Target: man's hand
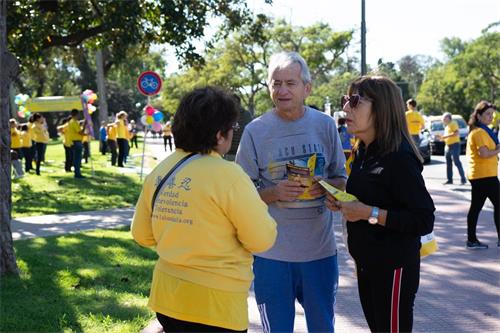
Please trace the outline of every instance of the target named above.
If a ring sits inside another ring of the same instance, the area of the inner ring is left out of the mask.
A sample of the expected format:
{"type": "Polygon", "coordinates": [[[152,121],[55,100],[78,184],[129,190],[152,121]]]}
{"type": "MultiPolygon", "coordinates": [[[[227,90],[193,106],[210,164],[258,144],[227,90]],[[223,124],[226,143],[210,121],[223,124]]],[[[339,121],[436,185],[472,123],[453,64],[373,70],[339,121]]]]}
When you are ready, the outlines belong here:
{"type": "Polygon", "coordinates": [[[287,180],[282,180],[274,187],[274,194],[279,201],[285,201],[289,202],[291,201],[295,201],[299,195],[303,193],[305,189],[302,187],[300,182],[287,180]]]}
{"type": "Polygon", "coordinates": [[[318,183],[323,178],[320,176],[314,176],[313,179],[313,183],[311,187],[310,187],[308,191],[310,195],[314,198],[316,198],[324,195],[325,191],[326,192],[324,188],[318,183]]]}

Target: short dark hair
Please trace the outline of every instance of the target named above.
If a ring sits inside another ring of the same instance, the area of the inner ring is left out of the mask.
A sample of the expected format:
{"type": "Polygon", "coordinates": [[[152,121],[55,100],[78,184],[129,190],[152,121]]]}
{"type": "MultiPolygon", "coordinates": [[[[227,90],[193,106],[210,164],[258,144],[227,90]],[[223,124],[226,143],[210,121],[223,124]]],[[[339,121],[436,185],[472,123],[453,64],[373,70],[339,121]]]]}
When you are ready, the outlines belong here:
{"type": "Polygon", "coordinates": [[[415,99],[411,98],[407,100],[406,103],[407,104],[411,105],[412,107],[416,107],[417,105],[417,103],[415,99]]]}
{"type": "Polygon", "coordinates": [[[224,138],[237,120],[239,115],[239,107],[234,95],[220,88],[208,86],[203,88],[199,88],[192,91],[183,96],[175,114],[172,128],[172,132],[175,139],[176,147],[186,151],[204,154],[210,153],[217,145],[216,133],[220,130],[224,138]]]}
{"type": "Polygon", "coordinates": [[[33,116],[33,122],[35,122],[39,119],[43,117],[42,116],[41,114],[37,112],[38,113],[34,113],[33,116]]]}
{"type": "Polygon", "coordinates": [[[73,109],[72,108],[71,113],[72,118],[73,116],[77,116],[78,114],[78,110],[77,109],[73,109]]]}

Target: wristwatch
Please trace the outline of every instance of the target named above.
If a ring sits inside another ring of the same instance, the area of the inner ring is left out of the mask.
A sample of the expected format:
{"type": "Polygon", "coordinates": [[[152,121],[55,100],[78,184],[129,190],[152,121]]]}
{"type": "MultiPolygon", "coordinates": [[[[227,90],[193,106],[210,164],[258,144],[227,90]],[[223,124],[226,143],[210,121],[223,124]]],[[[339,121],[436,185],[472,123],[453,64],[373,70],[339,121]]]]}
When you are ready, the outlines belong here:
{"type": "Polygon", "coordinates": [[[378,224],[379,210],[379,208],[374,206],[372,209],[370,217],[368,218],[368,222],[373,225],[378,224]]]}

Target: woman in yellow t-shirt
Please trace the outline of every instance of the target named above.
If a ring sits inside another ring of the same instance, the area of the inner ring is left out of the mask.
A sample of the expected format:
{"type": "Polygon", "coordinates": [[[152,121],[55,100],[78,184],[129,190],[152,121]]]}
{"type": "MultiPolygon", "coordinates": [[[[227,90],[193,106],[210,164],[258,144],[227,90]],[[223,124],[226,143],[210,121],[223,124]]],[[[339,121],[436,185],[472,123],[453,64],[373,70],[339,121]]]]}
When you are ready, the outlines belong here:
{"type": "Polygon", "coordinates": [[[472,186],[471,199],[471,203],[467,218],[468,239],[466,245],[470,249],[487,249],[489,246],[478,241],[476,234],[476,229],[478,217],[486,199],[489,198],[494,207],[494,222],[496,227],[498,239],[497,246],[500,247],[500,227],[499,225],[500,213],[499,207],[500,203],[500,186],[498,178],[498,155],[500,152],[500,146],[498,138],[488,126],[492,121],[496,107],[492,104],[486,101],[482,101],[476,105],[474,112],[470,115],[469,126],[470,130],[467,142],[468,172],[468,178],[472,186]]]}
{"type": "Polygon", "coordinates": [[[21,149],[23,157],[25,160],[25,170],[27,173],[31,170],[33,169],[32,164],[32,158],[33,160],[32,151],[32,141],[30,132],[28,124],[22,124],[21,129],[21,145],[22,145],[21,149]]]}
{"type": "Polygon", "coordinates": [[[45,118],[39,113],[35,113],[33,116],[34,123],[33,125],[32,140],[34,141],[36,149],[36,174],[40,176],[40,168],[41,162],[45,160],[45,154],[46,146],[49,140],[49,136],[46,124],[45,118]]]}
{"type": "Polygon", "coordinates": [[[183,97],[174,118],[173,133],[177,139],[176,151],[163,160],[146,178],[136,209],[131,228],[134,239],[143,246],[155,248],[159,258],[154,269],[149,301],[148,305],[157,313],[157,318],[167,332],[217,332],[242,331],[248,329],[248,293],[253,277],[252,268],[253,258],[252,253],[265,251],[273,245],[277,234],[275,221],[268,213],[267,205],[262,201],[251,179],[237,164],[225,160],[221,157],[229,151],[239,112],[236,102],[231,95],[217,88],[208,87],[197,89],[183,97]],[[165,175],[174,170],[169,178],[165,175]]]}
{"type": "Polygon", "coordinates": [[[111,165],[115,167],[117,160],[117,126],[115,123],[111,123],[106,126],[107,134],[107,144],[108,148],[111,153],[111,165]]]}

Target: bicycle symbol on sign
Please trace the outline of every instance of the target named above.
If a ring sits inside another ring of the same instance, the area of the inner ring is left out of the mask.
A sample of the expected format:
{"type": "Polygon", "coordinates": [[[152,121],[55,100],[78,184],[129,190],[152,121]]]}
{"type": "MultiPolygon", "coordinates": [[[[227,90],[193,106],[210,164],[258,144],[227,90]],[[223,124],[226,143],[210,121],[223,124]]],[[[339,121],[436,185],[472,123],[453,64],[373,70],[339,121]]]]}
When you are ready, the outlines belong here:
{"type": "Polygon", "coordinates": [[[150,88],[154,90],[155,89],[159,86],[158,85],[157,81],[153,78],[150,78],[146,77],[142,79],[140,84],[143,89],[147,89],[150,88]]]}

